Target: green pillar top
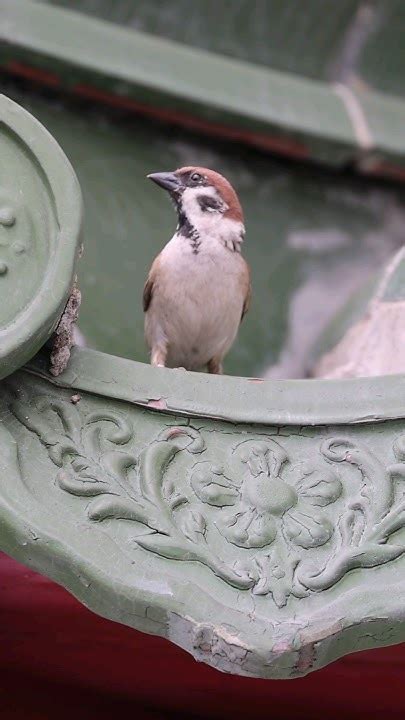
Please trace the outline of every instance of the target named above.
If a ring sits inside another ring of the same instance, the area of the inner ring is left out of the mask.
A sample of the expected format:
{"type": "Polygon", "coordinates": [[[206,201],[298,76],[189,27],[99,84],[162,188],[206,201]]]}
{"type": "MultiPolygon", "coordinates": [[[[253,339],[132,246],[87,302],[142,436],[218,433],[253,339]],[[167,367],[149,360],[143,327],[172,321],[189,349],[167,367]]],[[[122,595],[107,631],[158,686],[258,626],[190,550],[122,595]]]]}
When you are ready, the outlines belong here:
{"type": "Polygon", "coordinates": [[[80,238],[82,210],[81,192],[73,169],[59,146],[42,125],[27,112],[6,97],[0,95],[0,155],[2,159],[2,168],[0,176],[0,378],[8,375],[32,358],[53,332],[63,311],[72,285],[80,238]]]}

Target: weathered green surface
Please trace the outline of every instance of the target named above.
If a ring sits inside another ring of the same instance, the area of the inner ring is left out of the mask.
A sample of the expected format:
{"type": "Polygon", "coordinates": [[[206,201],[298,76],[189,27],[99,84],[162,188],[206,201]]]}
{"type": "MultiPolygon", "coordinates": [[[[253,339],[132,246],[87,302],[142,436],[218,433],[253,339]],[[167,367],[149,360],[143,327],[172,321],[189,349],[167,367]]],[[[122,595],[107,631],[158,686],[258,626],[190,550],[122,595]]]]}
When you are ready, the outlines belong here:
{"type": "Polygon", "coordinates": [[[402,0],[311,0],[254,0],[198,0],[191,3],[187,0],[74,0],[41,0],[41,2],[82,12],[111,22],[210,51],[288,72],[322,80],[345,76],[349,80],[356,78],[377,90],[394,95],[404,96],[403,78],[405,70],[405,55],[402,38],[405,16],[405,8],[402,0]],[[188,23],[182,22],[187,14],[188,23]]]}
{"type": "Polygon", "coordinates": [[[0,96],[0,152],[1,160],[0,183],[0,378],[10,373],[32,357],[50,336],[62,314],[72,283],[81,227],[81,199],[80,190],[72,168],[56,143],[36,120],[5,96],[0,96]]]}
{"type": "MultiPolygon", "coordinates": [[[[316,669],[348,652],[398,642],[405,638],[404,603],[405,514],[402,485],[405,475],[405,375],[340,381],[264,381],[157,368],[90,350],[75,348],[66,371],[56,378],[48,375],[49,350],[43,351],[25,368],[0,381],[0,549],[59,582],[95,612],[141,630],[164,636],[220,670],[265,678],[296,677],[316,669]]],[[[25,136],[21,118],[29,124],[32,139],[43,138],[57,160],[63,157],[52,139],[19,108],[3,100],[14,111],[13,136],[19,144],[25,136]]],[[[47,178],[54,195],[62,182],[65,214],[79,221],[80,197],[66,181],[63,169],[47,178]]],[[[61,286],[71,280],[76,234],[68,237],[60,275],[61,286]]],[[[40,214],[45,227],[52,227],[55,208],[49,202],[40,214]]],[[[3,212],[4,231],[14,226],[3,212]]],[[[292,247],[302,247],[302,234],[295,237],[292,247]]],[[[35,210],[40,203],[35,193],[29,198],[35,210]]],[[[395,274],[392,293],[401,293],[395,274]]],[[[53,300],[59,285],[47,289],[53,300]]],[[[111,233],[111,252],[118,253],[111,233]]],[[[40,298],[42,288],[34,289],[35,299],[40,298]]]]}
{"type": "Polygon", "coordinates": [[[403,32],[405,21],[405,6],[402,0],[378,0],[371,4],[371,31],[368,36],[355,68],[355,73],[365,84],[388,94],[403,97],[405,93],[403,79],[405,71],[405,52],[403,40],[403,32]]]}
{"type": "Polygon", "coordinates": [[[36,116],[56,138],[71,161],[79,178],[85,202],[84,234],[85,250],[78,269],[82,300],[80,326],[90,346],[117,355],[148,361],[143,335],[142,287],[152,260],[173,234],[176,218],[170,203],[156,193],[145,178],[148,172],[191,164],[212,167],[228,177],[238,192],[245,212],[247,233],[243,252],[252,268],[253,297],[251,310],[242,325],[238,340],[227,359],[225,370],[231,374],[260,376],[271,365],[278,363],[277,376],[301,377],[308,369],[306,354],[323,328],[351,295],[403,241],[405,214],[401,190],[374,181],[366,183],[347,175],[341,177],[313,168],[284,164],[231,144],[208,142],[189,134],[130,118],[102,114],[99,110],[45,99],[4,83],[4,91],[36,116]],[[285,363],[281,353],[287,345],[291,362],[285,363]]]}
{"type": "Polygon", "coordinates": [[[193,3],[187,12],[188,24],[177,21],[185,13],[186,0],[148,3],[74,2],[43,3],[30,0],[3,0],[0,55],[0,64],[10,72],[102,102],[129,108],[134,112],[158,114],[171,122],[225,137],[230,136],[264,149],[294,157],[315,159],[333,166],[352,165],[364,172],[404,179],[404,145],[396,140],[404,113],[402,99],[394,102],[386,93],[401,84],[405,59],[403,49],[395,43],[396,34],[400,32],[402,16],[397,0],[364,4],[359,0],[345,0],[340,2],[309,0],[304,4],[275,1],[251,4],[247,2],[193,3]],[[395,42],[386,42],[391,33],[395,42]],[[384,72],[375,72],[379,63],[384,72]],[[391,73],[395,80],[386,82],[391,73]]]}
{"type": "Polygon", "coordinates": [[[330,66],[340,51],[343,38],[362,0],[306,0],[302,2],[291,0],[196,0],[84,0],[41,0],[49,4],[83,12],[89,15],[177,42],[283,71],[297,73],[316,79],[324,79],[330,66]]]}
{"type": "MultiPolygon", "coordinates": [[[[397,305],[405,300],[405,244],[401,249],[393,256],[380,272],[370,277],[369,281],[362,286],[361,290],[354,293],[335,316],[332,321],[319,336],[311,352],[312,364],[316,363],[322,355],[332,351],[348,332],[358,332],[352,328],[358,328],[362,321],[369,323],[377,305],[382,310],[380,303],[397,303],[393,306],[395,318],[393,325],[388,322],[388,318],[384,318],[384,324],[389,323],[392,334],[392,341],[386,350],[385,374],[390,363],[389,354],[393,352],[392,344],[397,343],[401,348],[394,361],[399,363],[403,351],[402,347],[404,343],[402,337],[405,332],[405,314],[402,306],[397,305]]],[[[374,349],[364,347],[362,351],[363,359],[371,366],[374,355],[381,350],[382,338],[378,338],[377,343],[374,349]]],[[[353,359],[352,343],[349,343],[347,348],[353,359]]],[[[323,377],[322,370],[317,375],[323,377]]],[[[354,342],[359,338],[353,338],[354,342]]],[[[357,366],[355,361],[353,367],[357,366]]]]}
{"type": "MultiPolygon", "coordinates": [[[[356,91],[356,97],[367,120],[370,134],[373,139],[375,160],[384,159],[388,160],[394,164],[396,160],[403,152],[404,148],[405,104],[400,98],[394,97],[385,97],[378,93],[356,91]]],[[[399,179],[404,179],[401,175],[399,179]]]]}
{"type": "Polygon", "coordinates": [[[323,83],[277,72],[260,66],[230,59],[115,26],[80,14],[26,0],[3,0],[3,22],[0,26],[0,64],[14,72],[18,72],[19,64],[47,70],[49,84],[54,87],[60,86],[80,95],[97,97],[92,88],[111,93],[121,99],[123,104],[141,112],[146,107],[157,108],[161,114],[175,122],[192,118],[192,125],[216,124],[214,131],[218,136],[221,127],[233,131],[240,131],[249,142],[270,149],[284,149],[287,153],[327,160],[333,165],[346,164],[352,156],[356,144],[355,133],[340,96],[323,83]]]}
{"type": "Polygon", "coordinates": [[[21,372],[3,382],[0,403],[0,546],[9,554],[61,583],[95,612],[144,631],[164,635],[200,659],[224,671],[263,677],[296,677],[320,667],[347,652],[398,642],[405,638],[404,601],[405,515],[401,488],[405,474],[405,376],[331,383],[318,381],[270,382],[259,385],[242,380],[156,369],[78,349],[66,374],[57,380],[66,390],[34,375],[44,375],[40,364],[32,367],[35,374],[21,372]],[[238,420],[238,425],[214,419],[216,414],[238,420]]]}
{"type": "Polygon", "coordinates": [[[403,250],[397,254],[397,261],[394,265],[388,279],[383,276],[383,281],[380,286],[378,293],[378,300],[385,303],[402,303],[405,299],[405,244],[403,250]]]}
{"type": "Polygon", "coordinates": [[[364,377],[402,373],[405,366],[405,244],[391,259],[380,275],[377,283],[366,307],[356,323],[349,327],[337,345],[333,344],[333,348],[318,361],[313,374],[317,377],[330,378],[364,377]]]}
{"type": "Polygon", "coordinates": [[[405,379],[404,375],[358,379],[354,381],[306,380],[265,381],[260,379],[219,376],[212,378],[209,374],[188,372],[182,369],[167,370],[124,359],[87,349],[73,348],[71,362],[63,374],[56,378],[49,378],[47,371],[47,354],[39,354],[28,366],[29,371],[35,375],[46,378],[59,388],[75,387],[93,394],[175,414],[214,418],[236,423],[284,425],[314,425],[347,424],[371,421],[380,422],[403,416],[405,379]]]}

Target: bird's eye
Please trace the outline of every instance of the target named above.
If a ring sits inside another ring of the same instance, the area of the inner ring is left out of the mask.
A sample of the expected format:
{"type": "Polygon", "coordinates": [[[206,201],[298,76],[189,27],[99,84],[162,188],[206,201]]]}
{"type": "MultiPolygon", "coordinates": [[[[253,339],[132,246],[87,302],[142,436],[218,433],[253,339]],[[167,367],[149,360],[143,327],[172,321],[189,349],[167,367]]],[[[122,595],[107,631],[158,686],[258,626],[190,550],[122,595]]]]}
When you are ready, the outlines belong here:
{"type": "Polygon", "coordinates": [[[191,175],[191,180],[194,182],[198,182],[202,180],[202,176],[198,173],[196,172],[191,175]]]}

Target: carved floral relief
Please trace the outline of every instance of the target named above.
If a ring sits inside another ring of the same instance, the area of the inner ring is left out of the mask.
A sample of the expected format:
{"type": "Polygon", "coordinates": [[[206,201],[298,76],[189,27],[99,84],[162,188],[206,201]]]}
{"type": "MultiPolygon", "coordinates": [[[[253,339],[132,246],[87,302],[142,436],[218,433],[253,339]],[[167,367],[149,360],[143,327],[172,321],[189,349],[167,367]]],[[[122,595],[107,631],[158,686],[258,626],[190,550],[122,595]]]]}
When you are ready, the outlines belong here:
{"type": "Polygon", "coordinates": [[[394,560],[405,552],[405,545],[391,536],[405,526],[405,499],[402,486],[405,479],[405,434],[397,438],[392,449],[392,464],[385,465],[371,449],[343,434],[307,441],[307,451],[298,457],[291,455],[288,437],[230,433],[228,450],[218,453],[203,431],[188,424],[168,426],[140,452],[133,452],[134,431],[130,412],[124,414],[110,410],[87,412],[67,401],[41,395],[29,401],[21,394],[10,401],[11,412],[25,428],[38,437],[54,466],[56,482],[60,492],[87,499],[82,509],[91,522],[102,523],[109,518],[118,523],[133,523],[133,543],[146,551],[170,560],[203,564],[230,586],[265,596],[279,607],[285,606],[290,596],[301,598],[332,586],[351,570],[375,567],[394,560]]]}

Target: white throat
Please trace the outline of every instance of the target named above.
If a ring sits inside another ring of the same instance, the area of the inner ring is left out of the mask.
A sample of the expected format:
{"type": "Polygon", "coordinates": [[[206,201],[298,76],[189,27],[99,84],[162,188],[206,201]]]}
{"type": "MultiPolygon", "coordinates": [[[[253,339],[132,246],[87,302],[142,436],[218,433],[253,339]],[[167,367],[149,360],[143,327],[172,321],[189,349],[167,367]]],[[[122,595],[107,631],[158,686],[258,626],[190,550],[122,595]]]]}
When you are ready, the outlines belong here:
{"type": "Polygon", "coordinates": [[[226,217],[228,207],[214,187],[200,187],[196,188],[187,188],[183,193],[179,210],[179,223],[177,231],[196,244],[202,245],[206,241],[214,241],[221,242],[226,248],[239,253],[244,239],[245,229],[241,221],[226,217]]]}

